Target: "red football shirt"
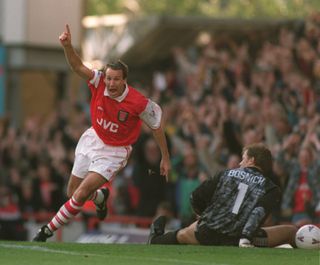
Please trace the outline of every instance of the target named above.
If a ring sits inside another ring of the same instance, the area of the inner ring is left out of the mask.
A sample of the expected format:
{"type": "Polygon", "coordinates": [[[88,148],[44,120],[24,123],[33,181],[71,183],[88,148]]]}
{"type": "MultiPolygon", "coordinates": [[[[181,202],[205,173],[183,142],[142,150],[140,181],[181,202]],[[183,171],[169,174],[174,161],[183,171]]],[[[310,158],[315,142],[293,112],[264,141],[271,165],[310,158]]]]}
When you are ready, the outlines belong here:
{"type": "Polygon", "coordinates": [[[88,85],[91,91],[92,96],[90,106],[92,125],[100,139],[107,145],[118,146],[124,146],[131,145],[136,141],[139,136],[142,122],[139,116],[139,114],[145,110],[148,100],[145,96],[132,87],[128,86],[126,88],[123,95],[116,99],[111,98],[105,93],[106,88],[103,74],[95,72],[95,77],[91,80],[88,81],[88,85]]]}
{"type": "Polygon", "coordinates": [[[312,192],[308,184],[307,177],[308,172],[306,171],[300,173],[299,185],[294,195],[294,202],[295,202],[293,211],[294,213],[298,213],[305,212],[306,210],[305,206],[307,202],[308,202],[311,200],[312,196],[312,192]]]}

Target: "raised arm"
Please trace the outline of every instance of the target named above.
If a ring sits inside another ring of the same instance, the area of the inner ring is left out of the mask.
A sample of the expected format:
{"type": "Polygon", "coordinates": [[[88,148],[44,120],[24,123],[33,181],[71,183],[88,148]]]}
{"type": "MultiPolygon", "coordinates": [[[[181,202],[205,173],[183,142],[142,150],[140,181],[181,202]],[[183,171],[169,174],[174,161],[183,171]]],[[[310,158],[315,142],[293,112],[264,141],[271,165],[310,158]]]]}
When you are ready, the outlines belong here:
{"type": "Polygon", "coordinates": [[[66,24],[65,29],[65,30],[59,37],[60,42],[64,49],[65,56],[72,70],[78,74],[80,76],[85,79],[92,79],[93,77],[93,72],[89,68],[84,65],[81,59],[74,49],[72,45],[71,38],[71,34],[70,29],[68,24],[66,24]]]}

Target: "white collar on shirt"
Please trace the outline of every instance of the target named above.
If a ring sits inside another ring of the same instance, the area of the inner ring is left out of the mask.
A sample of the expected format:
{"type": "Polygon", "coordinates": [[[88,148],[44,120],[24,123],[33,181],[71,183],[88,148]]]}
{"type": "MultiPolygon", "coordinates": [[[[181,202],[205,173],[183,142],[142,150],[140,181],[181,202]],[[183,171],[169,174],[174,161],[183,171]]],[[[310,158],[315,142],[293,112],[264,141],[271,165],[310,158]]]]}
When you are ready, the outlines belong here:
{"type": "MultiPolygon", "coordinates": [[[[127,95],[129,91],[129,90],[127,83],[124,91],[123,94],[116,98],[112,98],[115,100],[119,102],[122,102],[127,95]]],[[[106,96],[110,97],[108,92],[106,87],[104,91],[104,96],[106,96]]]]}

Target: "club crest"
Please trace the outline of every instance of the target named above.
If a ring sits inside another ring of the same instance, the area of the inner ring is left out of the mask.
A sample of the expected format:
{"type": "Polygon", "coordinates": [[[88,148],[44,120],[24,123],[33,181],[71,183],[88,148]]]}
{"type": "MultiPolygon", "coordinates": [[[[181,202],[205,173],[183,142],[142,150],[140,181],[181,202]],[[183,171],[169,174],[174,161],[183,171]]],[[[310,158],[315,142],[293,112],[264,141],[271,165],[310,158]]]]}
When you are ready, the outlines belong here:
{"type": "Polygon", "coordinates": [[[129,113],[127,111],[121,110],[118,112],[118,120],[121,122],[125,122],[127,119],[129,115],[129,113]]]}

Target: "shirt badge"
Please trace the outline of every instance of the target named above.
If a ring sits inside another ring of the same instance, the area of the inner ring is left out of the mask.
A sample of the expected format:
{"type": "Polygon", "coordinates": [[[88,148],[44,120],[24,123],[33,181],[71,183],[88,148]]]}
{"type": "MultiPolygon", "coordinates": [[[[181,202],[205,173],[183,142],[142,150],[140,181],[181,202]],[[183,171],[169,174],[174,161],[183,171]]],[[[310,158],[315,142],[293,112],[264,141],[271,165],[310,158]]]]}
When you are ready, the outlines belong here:
{"type": "Polygon", "coordinates": [[[120,110],[118,113],[118,120],[121,122],[125,122],[127,119],[129,115],[129,113],[123,110],[120,110]]]}

